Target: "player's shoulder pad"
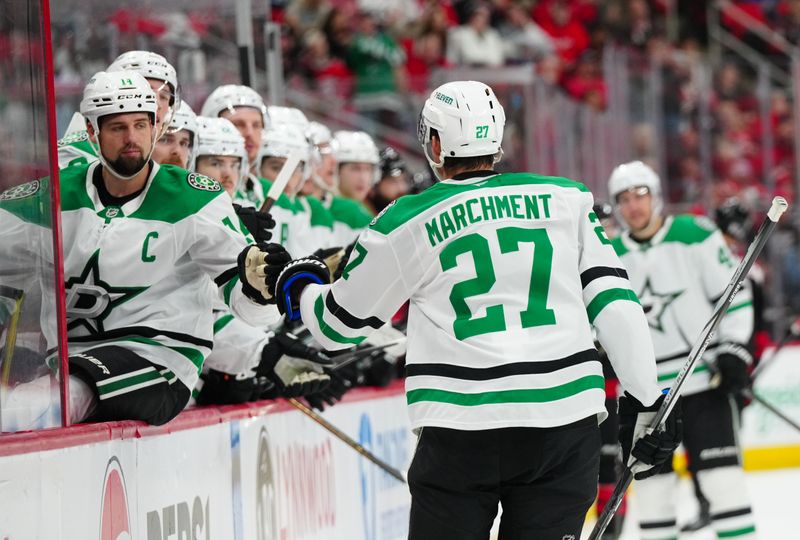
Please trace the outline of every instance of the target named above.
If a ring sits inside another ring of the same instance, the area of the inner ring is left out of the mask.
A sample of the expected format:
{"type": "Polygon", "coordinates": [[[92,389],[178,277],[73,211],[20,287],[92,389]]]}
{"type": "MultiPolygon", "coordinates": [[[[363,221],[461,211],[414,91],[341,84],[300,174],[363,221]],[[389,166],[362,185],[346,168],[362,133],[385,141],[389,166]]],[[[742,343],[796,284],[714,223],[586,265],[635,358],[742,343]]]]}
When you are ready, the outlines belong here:
{"type": "Polygon", "coordinates": [[[612,248],[613,248],[618,256],[622,256],[629,251],[624,244],[621,236],[617,236],[610,239],[612,248]]]}
{"type": "Polygon", "coordinates": [[[487,183],[490,185],[504,186],[525,185],[535,184],[536,185],[552,185],[558,187],[570,189],[575,189],[582,192],[590,193],[590,191],[583,183],[563,177],[549,176],[526,172],[517,172],[513,173],[501,173],[489,179],[487,183]]]}
{"type": "Polygon", "coordinates": [[[142,219],[175,223],[199,212],[207,205],[219,196],[226,195],[221,185],[215,180],[203,175],[172,165],[161,165],[155,176],[142,204],[130,217],[142,219]]]}
{"type": "Polygon", "coordinates": [[[333,228],[334,219],[332,213],[319,199],[312,195],[303,196],[308,206],[310,214],[310,222],[312,226],[317,226],[329,228],[333,228]]]}
{"type": "Polygon", "coordinates": [[[0,208],[14,215],[23,221],[49,227],[50,219],[49,190],[49,178],[45,177],[8,188],[0,194],[0,208]]]}
{"type": "Polygon", "coordinates": [[[672,222],[668,231],[664,238],[664,242],[676,242],[689,245],[702,243],[719,230],[714,223],[708,218],[704,216],[697,216],[686,214],[682,214],[673,216],[672,222]]]}
{"type": "Polygon", "coordinates": [[[343,197],[334,197],[332,202],[330,211],[333,217],[334,221],[342,222],[354,229],[365,228],[370,225],[373,220],[373,216],[369,212],[360,202],[343,197]]]}
{"type": "Polygon", "coordinates": [[[60,149],[60,147],[68,146],[83,142],[89,140],[89,136],[87,130],[80,130],[68,134],[63,137],[57,141],[57,145],[60,149]]]}

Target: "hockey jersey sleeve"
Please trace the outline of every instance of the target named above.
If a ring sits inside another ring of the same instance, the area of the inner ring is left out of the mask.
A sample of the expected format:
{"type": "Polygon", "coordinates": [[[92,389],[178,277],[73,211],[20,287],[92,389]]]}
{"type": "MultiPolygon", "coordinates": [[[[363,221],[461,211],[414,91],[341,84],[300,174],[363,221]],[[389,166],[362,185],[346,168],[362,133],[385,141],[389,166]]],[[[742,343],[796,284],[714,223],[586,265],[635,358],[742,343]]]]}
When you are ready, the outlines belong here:
{"type": "Polygon", "coordinates": [[[239,277],[237,262],[239,255],[248,244],[245,234],[235,226],[240,222],[229,197],[223,193],[212,200],[191,218],[191,227],[192,243],[188,254],[214,282],[222,299],[236,317],[253,326],[266,327],[281,317],[274,306],[260,306],[244,295],[239,277]]]}
{"type": "Polygon", "coordinates": [[[627,272],[615,252],[596,214],[592,211],[593,199],[591,193],[583,193],[580,210],[579,234],[580,255],[579,268],[584,300],[589,320],[595,327],[598,340],[605,350],[624,389],[644,404],[650,405],[659,397],[660,391],[657,385],[655,355],[646,318],[636,294],[631,287],[627,272]]]}
{"type": "Polygon", "coordinates": [[[393,234],[385,235],[372,229],[368,229],[360,235],[340,278],[333,285],[310,285],[302,292],[300,304],[303,321],[316,340],[327,350],[343,349],[362,343],[370,333],[386,324],[413,292],[414,285],[420,279],[421,265],[414,263],[402,264],[393,234]]]}
{"type": "MultiPolygon", "coordinates": [[[[702,271],[702,283],[708,300],[712,303],[716,303],[724,293],[739,263],[726,244],[723,236],[709,220],[706,226],[715,230],[704,241],[695,245],[695,252],[697,260],[697,267],[702,271]]],[[[753,330],[754,319],[752,293],[749,283],[746,280],[741,289],[734,298],[722,320],[718,332],[718,338],[721,343],[727,343],[745,346],[749,343],[753,330]]],[[[749,354],[745,360],[750,361],[749,354]]]]}

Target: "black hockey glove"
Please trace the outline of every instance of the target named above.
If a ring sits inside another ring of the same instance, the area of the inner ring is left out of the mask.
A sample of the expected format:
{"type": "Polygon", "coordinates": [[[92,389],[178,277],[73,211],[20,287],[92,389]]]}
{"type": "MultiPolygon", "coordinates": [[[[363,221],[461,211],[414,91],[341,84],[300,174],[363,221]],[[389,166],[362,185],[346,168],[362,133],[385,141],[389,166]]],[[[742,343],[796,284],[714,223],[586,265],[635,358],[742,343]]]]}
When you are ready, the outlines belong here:
{"type": "Polygon", "coordinates": [[[311,407],[320,411],[324,411],[326,404],[329,408],[342,399],[343,395],[353,387],[350,382],[339,374],[336,369],[325,368],[325,372],[330,378],[330,385],[322,391],[306,396],[306,400],[311,407]]]}
{"type": "Polygon", "coordinates": [[[274,383],[280,396],[285,397],[299,397],[319,392],[328,386],[330,382],[330,377],[322,367],[332,365],[331,359],[319,350],[305,345],[290,333],[281,332],[272,337],[262,350],[262,358],[256,370],[257,376],[265,376],[274,383]]]}
{"type": "Polygon", "coordinates": [[[721,345],[718,350],[718,354],[716,360],[716,366],[719,376],[719,389],[736,396],[750,385],[750,379],[748,371],[747,359],[751,358],[749,353],[745,347],[737,344],[726,343],[721,345]]]}
{"type": "Polygon", "coordinates": [[[306,286],[313,283],[318,284],[325,284],[330,283],[330,273],[326,264],[314,255],[308,257],[294,260],[284,266],[280,264],[280,273],[276,279],[272,280],[278,267],[272,268],[268,266],[266,271],[268,292],[274,297],[279,310],[288,320],[293,321],[301,318],[299,303],[301,293],[306,286]]]}
{"type": "Polygon", "coordinates": [[[618,399],[619,425],[619,438],[623,452],[623,462],[631,466],[635,479],[642,480],[658,473],[682,441],[683,425],[681,414],[681,398],[679,397],[661,429],[648,434],[650,425],[664,400],[664,394],[651,406],[645,406],[627,393],[618,399]]]}
{"type": "Polygon", "coordinates": [[[220,405],[245,403],[257,399],[264,389],[257,378],[253,376],[238,376],[211,369],[200,376],[203,383],[196,398],[197,405],[220,405]]]}
{"type": "Polygon", "coordinates": [[[272,238],[272,234],[271,230],[276,226],[276,222],[269,213],[263,213],[252,207],[243,207],[237,204],[233,204],[236,214],[253,237],[256,243],[263,243],[267,242],[272,238]]]}
{"type": "Polygon", "coordinates": [[[249,298],[255,302],[262,305],[275,302],[273,294],[269,288],[269,283],[275,281],[282,268],[291,260],[291,256],[281,245],[273,243],[248,245],[238,256],[238,267],[239,277],[242,284],[242,292],[249,298]]]}

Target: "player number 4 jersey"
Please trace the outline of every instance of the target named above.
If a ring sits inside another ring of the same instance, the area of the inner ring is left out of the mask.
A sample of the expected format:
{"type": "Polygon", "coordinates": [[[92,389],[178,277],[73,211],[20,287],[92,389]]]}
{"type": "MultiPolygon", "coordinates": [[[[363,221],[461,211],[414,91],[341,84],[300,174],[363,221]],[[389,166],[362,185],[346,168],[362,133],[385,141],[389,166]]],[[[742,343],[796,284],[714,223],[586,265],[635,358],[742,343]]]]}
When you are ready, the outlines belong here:
{"type": "MultiPolygon", "coordinates": [[[[613,244],[628,272],[634,290],[638,295],[646,312],[656,355],[659,385],[670,387],[688,358],[689,351],[713,312],[714,306],[724,292],[738,263],[728,248],[721,233],[711,221],[704,217],[678,215],[668,217],[658,233],[648,242],[640,243],[633,240],[627,232],[614,240],[613,244]]],[[[693,373],[686,383],[685,393],[689,394],[708,389],[710,380],[709,364],[713,363],[716,354],[731,344],[738,345],[736,351],[743,351],[751,336],[753,327],[753,308],[750,288],[745,285],[734,299],[702,361],[697,363],[693,373]]]]}
{"type": "Polygon", "coordinates": [[[383,325],[410,298],[406,388],[412,427],[435,426],[469,430],[509,427],[548,427],[562,425],[593,415],[604,418],[604,382],[591,331],[593,323],[625,387],[643,402],[652,403],[658,396],[654,360],[645,317],[623,269],[592,209],[593,197],[583,185],[566,179],[524,174],[502,174],[441,182],[418,195],[405,197],[387,208],[358,239],[341,278],[332,285],[311,285],[301,295],[302,320],[325,348],[338,349],[362,342],[368,332],[383,325]]]}

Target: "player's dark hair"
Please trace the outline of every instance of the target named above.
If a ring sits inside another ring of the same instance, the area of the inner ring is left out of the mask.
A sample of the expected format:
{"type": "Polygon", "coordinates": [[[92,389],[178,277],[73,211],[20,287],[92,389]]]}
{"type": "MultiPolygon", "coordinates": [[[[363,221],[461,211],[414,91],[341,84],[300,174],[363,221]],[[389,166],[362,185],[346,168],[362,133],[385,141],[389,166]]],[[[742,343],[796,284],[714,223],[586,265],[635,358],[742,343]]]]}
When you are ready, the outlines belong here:
{"type": "MultiPolygon", "coordinates": [[[[445,169],[452,170],[456,169],[465,170],[489,170],[493,168],[495,161],[495,154],[465,157],[453,157],[445,156],[443,165],[445,169]]],[[[430,136],[432,140],[435,137],[439,138],[437,130],[430,127],[430,136]]]]}

